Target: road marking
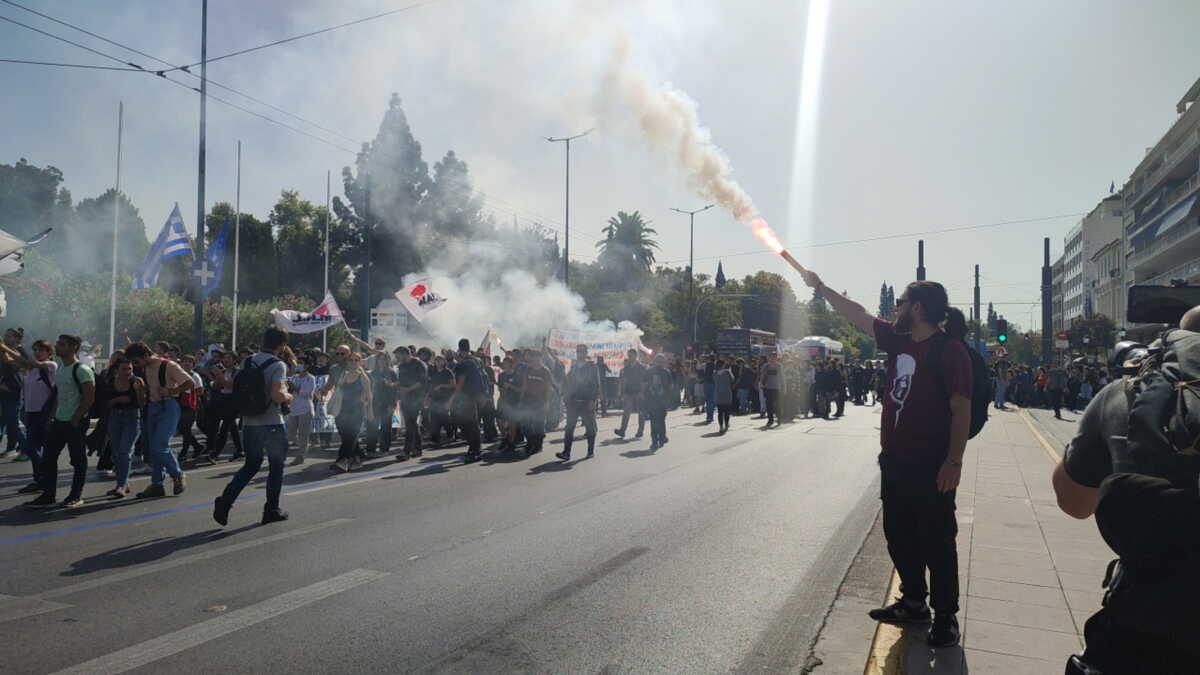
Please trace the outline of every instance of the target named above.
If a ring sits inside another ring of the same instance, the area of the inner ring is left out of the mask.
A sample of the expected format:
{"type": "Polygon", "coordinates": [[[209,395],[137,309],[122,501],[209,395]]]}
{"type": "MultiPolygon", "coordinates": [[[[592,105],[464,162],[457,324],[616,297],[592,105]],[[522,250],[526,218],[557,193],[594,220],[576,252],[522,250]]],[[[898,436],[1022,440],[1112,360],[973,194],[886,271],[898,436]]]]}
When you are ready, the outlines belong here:
{"type": "Polygon", "coordinates": [[[1055,451],[1051,445],[1035,427],[1029,414],[1023,409],[1019,409],[1019,414],[1035,437],[1040,443],[1043,448],[1055,464],[1061,462],[1061,456],[1055,451]]]}
{"type": "Polygon", "coordinates": [[[35,597],[0,595],[0,623],[15,620],[70,607],[70,605],[42,600],[35,597]]]}
{"type": "MultiPolygon", "coordinates": [[[[864,675],[894,675],[903,672],[904,654],[903,627],[885,623],[878,623],[871,645],[866,665],[864,669],[864,675]]],[[[898,597],[900,585],[900,579],[898,573],[894,571],[888,590],[885,603],[890,602],[893,597],[898,597]]]]}
{"type": "Polygon", "coordinates": [[[35,594],[31,597],[44,599],[57,598],[150,574],[276,542],[286,539],[311,533],[352,522],[350,518],[340,518],[298,529],[286,531],[260,538],[246,541],[133,568],[101,577],[49,590],[35,594]]]}
{"type": "Polygon", "coordinates": [[[461,458],[454,459],[429,462],[423,464],[384,468],[360,474],[348,474],[341,477],[328,479],[294,489],[283,491],[287,495],[299,495],[369,481],[384,476],[401,476],[447,466],[463,465],[461,458]]]}
{"type": "Polygon", "coordinates": [[[362,569],[352,571],[275,597],[111,653],[60,671],[59,675],[73,674],[88,675],[95,673],[123,673],[201,645],[334,595],[341,593],[388,575],[388,573],[362,569]]]}

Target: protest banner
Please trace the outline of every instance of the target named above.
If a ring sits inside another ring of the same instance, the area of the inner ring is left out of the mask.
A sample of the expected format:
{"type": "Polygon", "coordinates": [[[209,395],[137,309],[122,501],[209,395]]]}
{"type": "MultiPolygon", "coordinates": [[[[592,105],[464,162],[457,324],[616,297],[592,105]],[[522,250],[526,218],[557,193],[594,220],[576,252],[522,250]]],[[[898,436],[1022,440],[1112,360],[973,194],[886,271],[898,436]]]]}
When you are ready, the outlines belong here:
{"type": "Polygon", "coordinates": [[[397,292],[394,295],[418,322],[424,322],[428,314],[444,304],[446,299],[436,294],[432,288],[431,278],[421,278],[397,292]]]}
{"type": "Polygon", "coordinates": [[[635,349],[641,352],[647,351],[641,344],[640,331],[592,332],[573,330],[551,329],[547,337],[547,351],[569,368],[575,357],[577,344],[587,345],[589,358],[594,361],[597,356],[601,356],[612,373],[618,373],[622,370],[628,350],[635,349]]]}
{"type": "Polygon", "coordinates": [[[299,334],[317,332],[335,326],[344,320],[335,299],[328,293],[323,302],[311,312],[301,312],[294,310],[283,310],[273,309],[272,313],[276,326],[291,333],[299,334]]]}

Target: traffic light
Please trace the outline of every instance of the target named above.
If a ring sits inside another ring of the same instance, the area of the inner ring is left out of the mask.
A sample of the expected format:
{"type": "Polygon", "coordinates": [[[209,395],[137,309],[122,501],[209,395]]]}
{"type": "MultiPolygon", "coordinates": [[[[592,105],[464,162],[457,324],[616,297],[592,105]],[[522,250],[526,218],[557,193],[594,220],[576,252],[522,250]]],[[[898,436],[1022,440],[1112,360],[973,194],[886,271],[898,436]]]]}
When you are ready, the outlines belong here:
{"type": "Polygon", "coordinates": [[[997,331],[997,342],[1003,345],[1008,341],[1007,329],[1008,327],[1006,319],[1001,318],[996,321],[997,331]]]}

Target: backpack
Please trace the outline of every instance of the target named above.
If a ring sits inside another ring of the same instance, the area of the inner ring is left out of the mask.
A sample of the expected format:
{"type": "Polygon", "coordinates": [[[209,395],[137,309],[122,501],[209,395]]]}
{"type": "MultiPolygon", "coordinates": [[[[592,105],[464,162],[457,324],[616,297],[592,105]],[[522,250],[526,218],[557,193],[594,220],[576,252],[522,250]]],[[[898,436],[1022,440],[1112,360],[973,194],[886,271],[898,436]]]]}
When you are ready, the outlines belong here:
{"type": "Polygon", "coordinates": [[[1125,457],[1114,457],[1114,472],[1140,473],[1169,478],[1181,487],[1194,488],[1197,475],[1200,471],[1200,457],[1197,453],[1197,442],[1200,438],[1200,390],[1196,387],[1200,380],[1200,333],[1172,329],[1162,335],[1162,348],[1155,351],[1144,361],[1138,374],[1129,381],[1126,391],[1129,402],[1129,417],[1125,457]]]}
{"type": "Polygon", "coordinates": [[[261,415],[269,409],[271,401],[268,391],[266,379],[266,370],[280,361],[272,356],[260,365],[255,365],[252,355],[246,359],[241,370],[235,375],[231,396],[233,408],[239,414],[245,416],[261,415]]]}
{"type": "MultiPolygon", "coordinates": [[[[989,375],[989,369],[982,356],[963,341],[959,340],[965,347],[971,361],[972,379],[971,406],[971,418],[968,439],[973,438],[979,434],[988,420],[989,410],[992,400],[989,375]]],[[[936,376],[940,387],[945,391],[946,387],[941,366],[942,357],[947,343],[951,338],[942,332],[934,336],[927,359],[926,364],[936,376]]]]}
{"type": "MultiPolygon", "coordinates": [[[[72,377],[75,385],[80,396],[80,401],[82,404],[82,388],[78,373],[79,368],[82,364],[76,360],[72,367],[72,377]]],[[[98,407],[94,396],[93,404],[88,410],[84,411],[83,420],[87,420],[95,417],[98,411],[98,407]]],[[[96,384],[95,378],[92,383],[96,384]]]]}

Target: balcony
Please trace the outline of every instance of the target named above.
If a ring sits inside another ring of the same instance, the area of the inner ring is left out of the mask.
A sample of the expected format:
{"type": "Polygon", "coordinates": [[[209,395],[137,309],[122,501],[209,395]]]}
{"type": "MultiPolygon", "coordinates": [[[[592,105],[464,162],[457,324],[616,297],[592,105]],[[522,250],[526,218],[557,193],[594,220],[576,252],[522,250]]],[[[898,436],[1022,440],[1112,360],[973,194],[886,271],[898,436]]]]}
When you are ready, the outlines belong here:
{"type": "Polygon", "coordinates": [[[1172,279],[1185,279],[1190,281],[1193,276],[1200,274],[1200,259],[1196,259],[1177,266],[1167,271],[1143,281],[1139,280],[1137,284],[1156,285],[1168,285],[1172,279]]]}
{"type": "MultiPolygon", "coordinates": [[[[1130,254],[1129,259],[1129,265],[1133,267],[1141,266],[1171,248],[1183,240],[1189,238],[1199,230],[1194,224],[1184,223],[1173,228],[1158,238],[1145,248],[1130,254]]],[[[1200,248],[1195,252],[1200,253],[1200,248]]]]}
{"type": "Polygon", "coordinates": [[[1187,134],[1181,144],[1171,151],[1163,154],[1163,159],[1159,167],[1131,184],[1126,196],[1127,205],[1131,208],[1137,205],[1140,199],[1151,193],[1161,179],[1170,172],[1181,158],[1200,144],[1200,129],[1195,129],[1187,134]]]}

